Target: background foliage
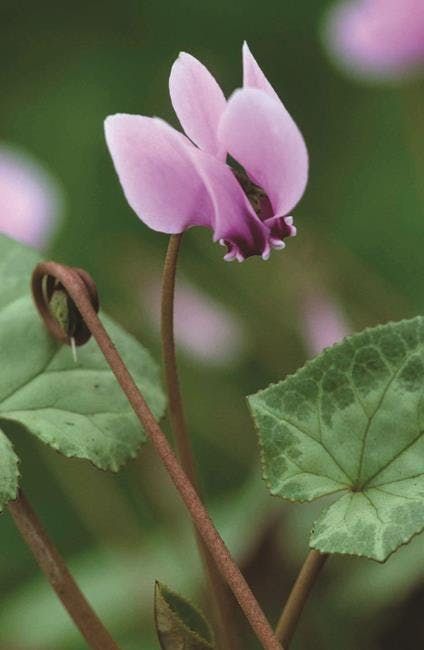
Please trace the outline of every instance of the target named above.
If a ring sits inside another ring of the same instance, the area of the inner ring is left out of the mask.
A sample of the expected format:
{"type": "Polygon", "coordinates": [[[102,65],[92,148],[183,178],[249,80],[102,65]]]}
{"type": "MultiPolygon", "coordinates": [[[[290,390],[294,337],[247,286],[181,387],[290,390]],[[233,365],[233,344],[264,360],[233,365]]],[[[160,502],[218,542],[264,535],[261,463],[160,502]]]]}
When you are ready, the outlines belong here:
{"type": "MultiPolygon", "coordinates": [[[[394,86],[361,85],[337,73],[324,54],[318,33],[326,2],[305,0],[231,3],[221,0],[136,1],[55,3],[50,0],[21,3],[2,0],[0,25],[1,140],[23,146],[47,164],[61,181],[66,197],[63,225],[49,253],[54,258],[87,268],[98,282],[104,308],[158,354],[157,334],[150,326],[142,300],[143,284],[161,265],[167,238],[149,231],[131,213],[119,187],[103,140],[102,121],[111,112],[129,112],[160,115],[176,124],[166,89],[170,66],[181,48],[206,62],[228,93],[241,82],[240,47],[245,38],[303,131],[311,154],[311,178],[307,194],[296,212],[299,236],[267,263],[254,259],[240,265],[222,263],[223,248],[211,245],[209,232],[192,230],[185,238],[181,266],[187,278],[236,312],[247,330],[248,344],[245,355],[235,367],[209,367],[182,356],[183,385],[206,497],[232,549],[236,552],[263,605],[274,620],[307,548],[307,533],[322,503],[298,507],[271,499],[259,479],[258,451],[244,396],[296,369],[306,359],[306,346],[299,333],[301,299],[306,291],[325,290],[338,301],[353,329],[416,314],[423,308],[423,219],[424,121],[419,111],[424,93],[418,82],[394,86]]],[[[149,447],[117,477],[102,473],[81,461],[66,461],[9,425],[4,425],[22,457],[23,484],[53,537],[70,561],[84,589],[125,650],[158,648],[153,631],[153,595],[155,578],[202,602],[198,565],[188,563],[189,525],[149,447]]],[[[306,612],[294,648],[337,649],[417,648],[424,639],[422,537],[417,538],[382,566],[366,560],[336,558],[330,562],[306,612]]],[[[84,648],[17,535],[7,514],[0,519],[0,648],[80,650],[84,648]]]]}

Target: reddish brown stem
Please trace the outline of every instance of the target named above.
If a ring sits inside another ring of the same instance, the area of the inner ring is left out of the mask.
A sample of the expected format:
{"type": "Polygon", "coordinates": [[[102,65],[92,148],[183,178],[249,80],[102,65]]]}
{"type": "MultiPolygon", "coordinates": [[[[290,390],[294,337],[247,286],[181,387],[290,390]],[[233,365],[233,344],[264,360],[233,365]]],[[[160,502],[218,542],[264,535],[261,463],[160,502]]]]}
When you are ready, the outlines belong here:
{"type": "Polygon", "coordinates": [[[304,563],[301,569],[284,608],[276,628],[276,634],[283,644],[286,649],[288,648],[305,605],[312,589],[328,556],[312,549],[308,554],[304,563]]]}
{"type": "MultiPolygon", "coordinates": [[[[182,234],[177,234],[170,237],[164,265],[162,286],[161,305],[161,331],[163,362],[168,401],[168,412],[172,430],[176,443],[179,458],[182,466],[194,488],[200,494],[194,458],[186,423],[179,381],[174,338],[174,310],[176,269],[182,234]]],[[[239,643],[234,627],[233,607],[228,591],[204,542],[200,535],[196,532],[197,543],[209,586],[209,592],[214,612],[214,620],[221,650],[237,650],[239,643]]]]}
{"type": "Polygon", "coordinates": [[[215,562],[221,574],[233,592],[257,637],[265,650],[281,650],[281,646],[247,583],[233,559],[216,529],[196,492],[179,463],[162,431],[96,313],[91,303],[89,294],[83,281],[76,270],[52,262],[38,264],[33,275],[33,291],[37,305],[49,328],[53,333],[55,326],[51,322],[51,316],[42,296],[42,278],[47,275],[57,278],[70,295],[86,324],[96,341],[144,429],[151,440],[169,475],[180,495],[197,529],[215,562]]]}
{"type": "Polygon", "coordinates": [[[21,490],[16,500],[9,502],[8,509],[21,535],[33,554],[38,564],[71,617],[92,650],[120,650],[85,598],[69,571],[59,552],[48,536],[22,491],[21,490]]]}

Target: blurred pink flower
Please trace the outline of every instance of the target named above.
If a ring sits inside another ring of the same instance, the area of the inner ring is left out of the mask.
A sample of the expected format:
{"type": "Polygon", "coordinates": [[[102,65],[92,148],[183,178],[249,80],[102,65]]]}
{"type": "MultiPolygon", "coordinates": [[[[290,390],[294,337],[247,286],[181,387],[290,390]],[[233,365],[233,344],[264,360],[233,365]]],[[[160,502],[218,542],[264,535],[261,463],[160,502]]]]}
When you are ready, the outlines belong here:
{"type": "Polygon", "coordinates": [[[424,67],[424,0],[346,0],[335,5],[329,12],[326,27],[326,39],[329,48],[340,61],[344,65],[363,76],[374,78],[398,78],[417,71],[419,67],[424,67]]]}
{"type": "Polygon", "coordinates": [[[0,144],[0,233],[5,234],[21,242],[37,248],[44,248],[50,239],[56,227],[61,207],[61,196],[58,186],[47,172],[29,156],[6,146],[0,144]]]}
{"type": "MultiPolygon", "coordinates": [[[[176,290],[174,310],[174,327],[176,343],[183,350],[192,357],[205,363],[216,365],[227,365],[239,358],[246,344],[246,338],[245,331],[240,320],[225,307],[186,281],[179,281],[176,290]]],[[[153,279],[143,288],[142,299],[143,309],[153,328],[159,331],[160,325],[160,304],[161,286],[160,279],[153,279]]]]}
{"type": "Polygon", "coordinates": [[[312,293],[305,296],[301,304],[301,328],[306,348],[310,356],[316,356],[324,349],[331,346],[335,343],[340,341],[351,333],[351,329],[339,307],[329,296],[322,293],[312,293]]]}
{"type": "Polygon", "coordinates": [[[181,53],[172,68],[169,82],[172,104],[188,138],[158,118],[121,114],[107,117],[105,124],[106,141],[128,202],[139,217],[152,229],[167,233],[179,233],[193,226],[204,226],[213,230],[213,239],[228,247],[225,259],[241,261],[250,255],[260,255],[267,260],[272,248],[283,248],[285,238],[295,234],[292,217],[287,216],[300,199],[306,186],[308,171],[308,155],[302,135],[253,57],[245,43],[243,49],[243,88],[235,91],[228,101],[214,78],[200,62],[189,54],[181,53]],[[233,167],[227,165],[227,153],[237,162],[233,167]]]}

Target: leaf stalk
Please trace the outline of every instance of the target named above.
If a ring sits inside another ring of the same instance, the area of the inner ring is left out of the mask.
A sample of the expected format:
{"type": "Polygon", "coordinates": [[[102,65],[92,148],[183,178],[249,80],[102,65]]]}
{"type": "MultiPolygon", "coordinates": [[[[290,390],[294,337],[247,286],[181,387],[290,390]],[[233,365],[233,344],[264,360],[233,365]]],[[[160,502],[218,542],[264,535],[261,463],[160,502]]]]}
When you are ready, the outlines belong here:
{"type": "Polygon", "coordinates": [[[315,583],[328,557],[328,554],[322,554],[312,548],[308,554],[296,580],[291,592],[280,617],[276,629],[276,635],[283,645],[286,650],[288,649],[300,618],[308,598],[315,583]]]}
{"type": "MultiPolygon", "coordinates": [[[[51,318],[40,290],[44,276],[52,276],[58,280],[67,291],[74,302],[81,316],[97,343],[139,420],[150,439],[163,464],[181,497],[197,529],[224,579],[232,591],[258,639],[265,650],[282,650],[279,642],[250,588],[215,527],[191,482],[182,468],[159,425],[100,320],[92,303],[89,292],[78,271],[54,262],[46,262],[38,264],[33,273],[32,285],[35,301],[41,315],[45,320],[51,318]]],[[[52,326],[47,323],[50,332],[54,333],[52,326]]]]}
{"type": "Polygon", "coordinates": [[[39,566],[76,625],[89,646],[93,650],[119,650],[118,646],[112,638],[82,593],[68,569],[64,560],[48,535],[21,489],[15,501],[8,502],[8,509],[19,532],[35,558],[39,566]]]}

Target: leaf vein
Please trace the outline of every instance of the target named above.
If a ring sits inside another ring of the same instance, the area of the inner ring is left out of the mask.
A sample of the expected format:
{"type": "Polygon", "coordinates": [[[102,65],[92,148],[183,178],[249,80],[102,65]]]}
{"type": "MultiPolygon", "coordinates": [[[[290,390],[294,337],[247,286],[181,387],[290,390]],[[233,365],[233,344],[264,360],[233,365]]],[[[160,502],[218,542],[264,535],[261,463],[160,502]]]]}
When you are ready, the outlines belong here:
{"type": "MultiPolygon", "coordinates": [[[[404,453],[417,443],[424,434],[424,430],[418,433],[418,435],[403,448],[393,457],[367,480],[362,487],[364,488],[367,484],[368,486],[372,480],[391,465],[395,461],[404,453]]],[[[405,480],[411,477],[404,477],[406,478],[401,480],[405,480]]],[[[384,483],[380,485],[386,485],[384,483]]],[[[369,487],[375,487],[370,485],[369,487]]]]}
{"type": "Polygon", "coordinates": [[[291,421],[286,417],[279,416],[274,413],[265,403],[262,403],[262,408],[272,417],[278,422],[284,422],[296,429],[301,433],[317,444],[321,446],[324,450],[346,477],[352,483],[352,479],[338,462],[322,441],[316,438],[309,432],[303,429],[297,424],[291,421]]]}
{"type": "MultiPolygon", "coordinates": [[[[362,443],[357,474],[358,481],[360,481],[363,466],[366,444],[371,425],[383,402],[391,386],[401,371],[416,351],[414,348],[400,364],[397,369],[391,377],[386,385],[378,402],[371,416],[370,416],[362,438],[362,443]]],[[[367,479],[367,482],[372,479],[367,479]]]]}
{"type": "Polygon", "coordinates": [[[28,386],[32,382],[36,380],[39,376],[43,375],[48,367],[53,361],[56,355],[60,348],[55,348],[53,355],[51,355],[41,370],[37,371],[37,373],[32,376],[20,385],[16,387],[10,392],[4,396],[1,397],[0,406],[11,397],[28,386]]]}

